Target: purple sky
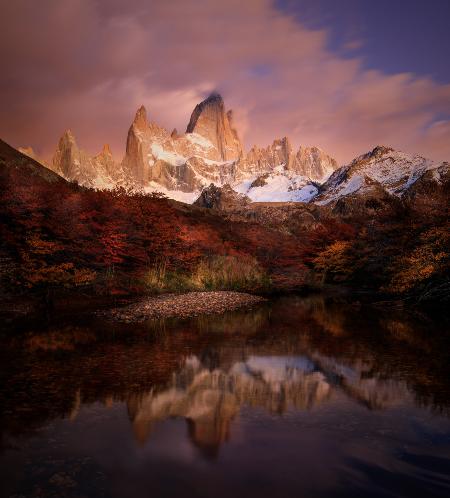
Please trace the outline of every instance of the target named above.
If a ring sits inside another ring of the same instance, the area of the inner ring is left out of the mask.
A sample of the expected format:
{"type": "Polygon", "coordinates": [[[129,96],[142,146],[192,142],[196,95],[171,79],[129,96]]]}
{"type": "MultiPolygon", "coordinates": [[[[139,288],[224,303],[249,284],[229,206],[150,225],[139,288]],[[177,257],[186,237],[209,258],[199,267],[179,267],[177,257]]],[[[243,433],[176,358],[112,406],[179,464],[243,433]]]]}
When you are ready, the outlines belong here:
{"type": "Polygon", "coordinates": [[[294,144],[317,145],[343,163],[381,143],[441,160],[450,159],[450,34],[450,0],[273,0],[127,0],[0,0],[1,12],[0,20],[2,77],[0,81],[0,137],[16,146],[31,146],[43,156],[51,156],[59,137],[66,128],[72,129],[80,146],[92,153],[99,151],[103,143],[109,142],[117,158],[122,157],[128,127],[138,106],[144,103],[151,119],[170,129],[184,130],[195,105],[213,90],[221,92],[228,107],[233,108],[238,128],[247,148],[254,144],[267,145],[275,138],[288,135],[294,144]]]}

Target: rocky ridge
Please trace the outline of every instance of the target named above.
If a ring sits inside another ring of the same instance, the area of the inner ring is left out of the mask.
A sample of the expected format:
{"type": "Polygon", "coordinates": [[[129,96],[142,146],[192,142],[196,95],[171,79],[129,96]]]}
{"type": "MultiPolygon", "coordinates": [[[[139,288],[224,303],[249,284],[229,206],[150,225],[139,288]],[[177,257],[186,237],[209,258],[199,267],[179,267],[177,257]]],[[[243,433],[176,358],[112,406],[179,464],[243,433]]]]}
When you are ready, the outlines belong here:
{"type": "MultiPolygon", "coordinates": [[[[128,131],[125,156],[121,162],[114,161],[108,146],[97,156],[91,157],[79,148],[73,135],[69,130],[63,133],[54,156],[48,167],[68,180],[90,187],[111,189],[119,185],[150,192],[159,191],[172,198],[192,203],[206,186],[213,184],[219,187],[228,184],[238,193],[247,194],[252,201],[262,197],[267,200],[275,194],[276,200],[306,200],[316,189],[313,182],[322,181],[338,167],[336,161],[316,147],[301,147],[295,153],[287,137],[277,139],[267,148],[253,147],[247,155],[233,123],[233,112],[225,109],[222,97],[214,93],[195,107],[184,134],[179,134],[176,129],[170,132],[149,119],[144,105],[139,108],[128,131]],[[266,186],[263,194],[257,190],[257,183],[276,186],[274,193],[266,186]],[[308,185],[308,190],[298,192],[308,185]]],[[[31,150],[23,149],[24,153],[35,156],[31,150]]]]}
{"type": "MultiPolygon", "coordinates": [[[[179,201],[226,210],[252,202],[300,202],[328,206],[343,213],[362,206],[377,210],[392,204],[391,198],[411,197],[410,192],[424,192],[417,185],[426,184],[428,191],[438,188],[448,176],[449,166],[446,162],[439,164],[417,155],[409,155],[384,146],[377,146],[371,151],[356,158],[349,164],[339,168],[336,161],[318,148],[300,146],[296,152],[287,137],[274,140],[272,144],[264,148],[253,146],[246,154],[233,123],[232,111],[227,111],[221,95],[214,93],[195,107],[184,134],[179,134],[176,129],[170,132],[149,119],[144,105],[139,108],[128,131],[125,156],[121,162],[115,161],[107,144],[98,155],[91,157],[79,148],[70,129],[63,134],[50,164],[39,161],[68,180],[93,188],[110,189],[119,186],[151,192],[157,191],[179,201]]],[[[21,149],[24,154],[37,159],[33,149],[21,149]]]]}
{"type": "Polygon", "coordinates": [[[314,198],[314,202],[320,205],[333,204],[344,197],[358,195],[368,196],[378,193],[382,195],[389,195],[401,198],[412,188],[414,184],[426,176],[437,185],[441,182],[449,168],[449,163],[436,163],[418,155],[411,155],[383,146],[377,146],[371,151],[356,158],[348,165],[342,167],[335,171],[322,186],[318,195],[314,198]]]}

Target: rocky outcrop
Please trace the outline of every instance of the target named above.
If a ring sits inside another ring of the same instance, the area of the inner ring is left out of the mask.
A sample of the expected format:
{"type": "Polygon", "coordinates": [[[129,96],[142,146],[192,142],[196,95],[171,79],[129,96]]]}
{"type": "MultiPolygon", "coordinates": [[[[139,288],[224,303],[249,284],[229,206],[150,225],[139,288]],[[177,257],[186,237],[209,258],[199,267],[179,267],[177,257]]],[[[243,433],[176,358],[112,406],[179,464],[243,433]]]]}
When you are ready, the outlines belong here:
{"type": "Polygon", "coordinates": [[[192,114],[185,133],[195,133],[210,141],[213,146],[217,149],[218,153],[217,160],[222,161],[235,160],[243,156],[243,148],[236,131],[232,125],[232,111],[225,112],[225,106],[222,98],[218,93],[213,93],[206,99],[196,106],[192,114]]]}
{"type": "Polygon", "coordinates": [[[306,147],[300,146],[295,156],[295,159],[292,164],[291,169],[297,173],[319,182],[329,177],[338,167],[338,162],[320,149],[316,147],[306,147]]]}
{"type": "Polygon", "coordinates": [[[268,203],[254,202],[249,202],[240,204],[230,203],[216,204],[212,202],[207,205],[207,203],[201,203],[202,207],[208,207],[222,211],[221,215],[232,222],[237,222],[256,223],[273,230],[286,234],[293,234],[297,235],[302,232],[306,232],[311,230],[316,229],[322,225],[322,219],[330,217],[331,213],[328,208],[316,206],[312,203],[288,202],[272,202],[268,203]]]}
{"type": "Polygon", "coordinates": [[[265,148],[254,146],[252,148],[246,156],[240,162],[238,177],[243,178],[247,177],[250,175],[260,176],[270,172],[276,167],[282,165],[285,169],[289,169],[290,163],[292,159],[292,147],[287,137],[282,138],[284,139],[274,140],[273,144],[265,148]]]}
{"type": "Polygon", "coordinates": [[[81,185],[101,189],[110,189],[120,185],[125,186],[130,184],[120,166],[114,159],[110,148],[108,144],[104,145],[102,151],[98,154],[92,157],[78,147],[76,140],[73,134],[70,130],[66,130],[60,139],[55,153],[49,166],[50,169],[59,174],[67,180],[76,182],[81,185]]]}
{"type": "Polygon", "coordinates": [[[357,216],[363,216],[367,219],[383,215],[397,216],[401,211],[402,207],[401,201],[395,196],[387,192],[382,185],[377,182],[367,180],[368,185],[364,190],[364,194],[356,192],[341,197],[334,203],[332,203],[331,213],[342,218],[351,218],[357,216]]]}
{"type": "Polygon", "coordinates": [[[445,215],[443,208],[447,210],[448,217],[448,201],[450,198],[450,164],[444,161],[439,167],[427,171],[404,193],[404,201],[415,210],[426,213],[439,212],[445,215]]]}
{"type": "Polygon", "coordinates": [[[66,130],[59,140],[57,148],[51,163],[53,171],[57,172],[67,179],[76,179],[81,183],[86,180],[88,157],[83,156],[76,143],[74,136],[70,130],[66,130]]]}
{"type": "Polygon", "coordinates": [[[198,198],[194,203],[195,206],[220,210],[233,210],[242,208],[252,201],[247,196],[237,193],[227,184],[222,187],[211,184],[210,186],[204,189],[198,198]]]}

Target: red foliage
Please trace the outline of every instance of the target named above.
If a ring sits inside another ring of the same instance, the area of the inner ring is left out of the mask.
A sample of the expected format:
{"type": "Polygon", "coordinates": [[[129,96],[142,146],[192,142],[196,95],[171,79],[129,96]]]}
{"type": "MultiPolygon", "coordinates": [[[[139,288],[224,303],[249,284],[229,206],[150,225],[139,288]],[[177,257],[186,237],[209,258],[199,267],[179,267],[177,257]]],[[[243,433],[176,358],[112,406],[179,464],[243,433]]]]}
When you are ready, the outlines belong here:
{"type": "MultiPolygon", "coordinates": [[[[112,191],[95,191],[59,180],[51,181],[37,174],[30,178],[23,169],[4,167],[0,173],[1,188],[4,194],[0,201],[0,229],[4,249],[16,259],[19,270],[27,267],[29,271],[41,271],[50,265],[76,272],[87,270],[96,273],[99,278],[110,278],[111,274],[126,276],[131,287],[131,277],[138,277],[163,259],[168,270],[189,271],[204,257],[216,255],[248,255],[256,258],[271,276],[275,285],[290,288],[304,284],[310,270],[306,266],[322,248],[336,240],[346,240],[354,237],[355,231],[349,225],[330,220],[309,233],[308,238],[281,233],[257,224],[229,221],[215,213],[189,208],[159,196],[127,192],[123,188],[112,191]],[[34,237],[41,245],[51,241],[58,249],[42,257],[35,251],[32,266],[24,264],[24,258],[29,250],[28,241],[34,237]]],[[[69,281],[64,275],[65,285],[69,281]]]]}

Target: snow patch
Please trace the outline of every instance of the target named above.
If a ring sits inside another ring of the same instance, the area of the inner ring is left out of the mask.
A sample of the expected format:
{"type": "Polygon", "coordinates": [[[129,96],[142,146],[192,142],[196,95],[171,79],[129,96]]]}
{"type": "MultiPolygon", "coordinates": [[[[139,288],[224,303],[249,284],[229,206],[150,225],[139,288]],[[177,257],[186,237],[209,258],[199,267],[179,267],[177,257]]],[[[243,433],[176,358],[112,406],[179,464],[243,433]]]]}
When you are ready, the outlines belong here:
{"type": "Polygon", "coordinates": [[[196,155],[192,157],[195,157],[203,161],[205,164],[213,166],[230,166],[235,162],[233,161],[217,161],[205,158],[201,156],[196,155]]]}
{"type": "Polygon", "coordinates": [[[192,143],[205,149],[209,149],[214,147],[214,146],[209,140],[202,136],[196,133],[186,133],[185,137],[192,143]]]}
{"type": "Polygon", "coordinates": [[[144,193],[161,193],[172,199],[189,204],[191,204],[200,196],[200,191],[190,192],[184,192],[177,190],[169,190],[157,183],[152,181],[149,185],[144,188],[144,193]]]}
{"type": "MultiPolygon", "coordinates": [[[[166,162],[175,166],[181,166],[186,163],[187,159],[183,156],[174,152],[165,150],[160,144],[154,143],[151,147],[152,153],[156,160],[162,160],[166,162]]],[[[148,164],[150,164],[150,159],[148,164]]]]}

